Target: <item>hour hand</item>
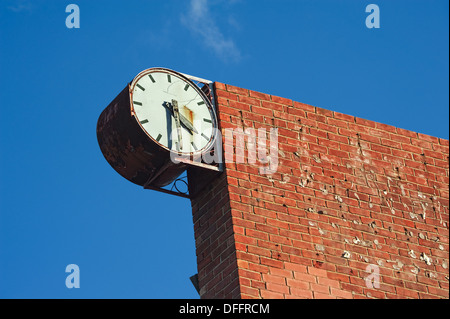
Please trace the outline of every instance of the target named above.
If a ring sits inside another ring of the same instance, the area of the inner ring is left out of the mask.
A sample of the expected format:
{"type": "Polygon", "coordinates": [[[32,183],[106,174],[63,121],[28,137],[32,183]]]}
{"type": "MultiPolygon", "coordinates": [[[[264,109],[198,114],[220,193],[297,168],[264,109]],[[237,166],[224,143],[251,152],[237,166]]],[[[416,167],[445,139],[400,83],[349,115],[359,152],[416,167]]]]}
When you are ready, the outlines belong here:
{"type": "Polygon", "coordinates": [[[192,132],[196,133],[197,134],[198,132],[194,127],[191,122],[187,119],[181,114],[179,114],[180,116],[181,123],[188,129],[192,132]]]}
{"type": "MultiPolygon", "coordinates": [[[[191,135],[194,133],[196,133],[197,135],[198,132],[189,120],[179,113],[179,118],[182,125],[188,130],[191,135]]],[[[171,113],[173,117],[174,115],[173,105],[170,103],[165,101],[163,104],[163,106],[169,110],[171,113]]]]}

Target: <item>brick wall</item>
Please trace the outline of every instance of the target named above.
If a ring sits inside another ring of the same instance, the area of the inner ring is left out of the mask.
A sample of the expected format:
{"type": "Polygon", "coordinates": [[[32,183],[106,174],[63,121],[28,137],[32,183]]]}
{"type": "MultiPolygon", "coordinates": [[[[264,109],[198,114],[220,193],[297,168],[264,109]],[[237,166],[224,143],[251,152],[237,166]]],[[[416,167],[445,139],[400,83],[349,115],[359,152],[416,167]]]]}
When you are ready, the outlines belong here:
{"type": "Polygon", "coordinates": [[[215,83],[219,119],[222,130],[229,128],[278,128],[278,171],[270,176],[260,175],[258,163],[227,163],[225,172],[192,201],[198,262],[200,294],[202,298],[449,298],[449,160],[449,141],[426,135],[308,105],[283,98],[219,83],[215,83]],[[365,280],[376,268],[379,272],[379,287],[368,284],[365,280]]]}

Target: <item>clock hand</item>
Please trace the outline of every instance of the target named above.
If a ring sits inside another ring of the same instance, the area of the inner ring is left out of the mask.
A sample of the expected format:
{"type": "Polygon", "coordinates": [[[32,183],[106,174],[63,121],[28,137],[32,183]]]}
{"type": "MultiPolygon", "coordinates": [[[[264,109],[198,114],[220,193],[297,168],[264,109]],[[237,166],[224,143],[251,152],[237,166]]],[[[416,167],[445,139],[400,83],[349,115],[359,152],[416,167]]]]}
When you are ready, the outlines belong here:
{"type": "Polygon", "coordinates": [[[187,128],[191,131],[197,134],[198,132],[194,127],[190,121],[185,117],[181,114],[180,115],[180,119],[182,123],[187,128]]]}
{"type": "Polygon", "coordinates": [[[173,117],[174,115],[177,130],[178,140],[180,148],[181,151],[183,146],[182,141],[182,135],[180,123],[179,111],[178,107],[178,103],[176,100],[172,99],[172,103],[173,117]]]}
{"type": "MultiPolygon", "coordinates": [[[[181,114],[179,112],[179,118],[181,122],[181,123],[189,132],[192,136],[194,132],[195,133],[197,134],[198,132],[194,127],[190,121],[185,117],[181,114]]],[[[172,116],[174,116],[173,106],[172,104],[168,102],[164,102],[163,105],[165,107],[171,112],[172,116]]]]}

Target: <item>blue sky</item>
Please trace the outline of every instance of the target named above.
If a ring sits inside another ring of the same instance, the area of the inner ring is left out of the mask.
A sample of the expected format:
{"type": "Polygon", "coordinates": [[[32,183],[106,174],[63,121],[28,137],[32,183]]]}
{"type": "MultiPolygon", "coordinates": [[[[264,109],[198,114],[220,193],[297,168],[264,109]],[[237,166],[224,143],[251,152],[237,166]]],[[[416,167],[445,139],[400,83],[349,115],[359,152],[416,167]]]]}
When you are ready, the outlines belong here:
{"type": "Polygon", "coordinates": [[[167,1],[145,0],[110,1],[102,0],[0,0],[0,188],[0,298],[199,298],[188,278],[197,272],[191,209],[189,200],[139,188],[118,175],[103,158],[96,140],[96,122],[101,112],[135,75],[147,68],[160,66],[207,79],[284,97],[336,111],[447,139],[449,130],[449,79],[448,0],[373,1],[347,0],[270,1],[218,0],[167,1]],[[365,7],[372,2],[380,7],[381,29],[367,29],[365,7]],[[67,29],[65,8],[72,2],[80,7],[80,29],[67,29]],[[65,285],[67,264],[77,264],[80,268],[80,289],[68,289],[65,285]]]}

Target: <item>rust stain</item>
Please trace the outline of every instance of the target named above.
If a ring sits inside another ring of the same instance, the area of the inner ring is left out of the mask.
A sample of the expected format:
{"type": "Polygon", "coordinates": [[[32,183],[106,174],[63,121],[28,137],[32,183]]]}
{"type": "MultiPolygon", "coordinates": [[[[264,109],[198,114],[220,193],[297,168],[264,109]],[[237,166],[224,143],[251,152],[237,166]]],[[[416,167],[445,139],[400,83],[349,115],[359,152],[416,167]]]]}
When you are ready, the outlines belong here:
{"type": "Polygon", "coordinates": [[[193,111],[186,106],[184,106],[185,112],[186,115],[187,113],[187,117],[191,124],[193,124],[193,121],[194,115],[193,111]]]}

